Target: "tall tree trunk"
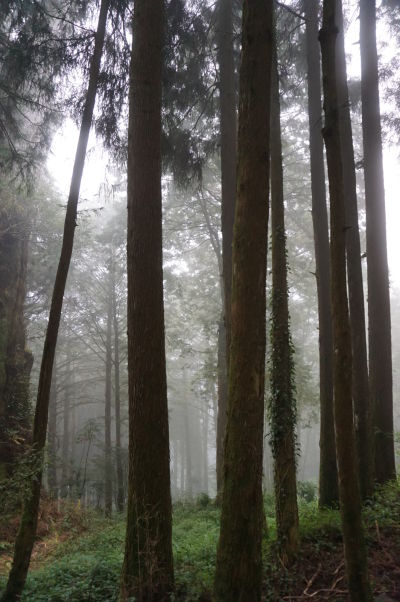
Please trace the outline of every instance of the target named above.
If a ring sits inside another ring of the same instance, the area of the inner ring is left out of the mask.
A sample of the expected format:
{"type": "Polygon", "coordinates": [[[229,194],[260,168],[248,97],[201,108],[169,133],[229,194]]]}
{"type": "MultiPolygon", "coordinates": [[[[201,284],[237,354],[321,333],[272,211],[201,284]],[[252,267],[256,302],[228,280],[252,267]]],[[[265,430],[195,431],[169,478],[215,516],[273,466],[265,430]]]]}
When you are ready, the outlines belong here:
{"type": "Polygon", "coordinates": [[[272,0],[245,0],[243,6],[242,56],[240,81],[237,188],[233,250],[233,265],[228,413],[225,447],[221,522],[214,587],[215,598],[219,601],[236,600],[260,600],[262,567],[261,541],[263,521],[262,494],[262,471],[264,406],[266,305],[265,295],[268,217],[269,162],[270,87],[272,23],[272,0]]]}
{"type": "Polygon", "coordinates": [[[380,113],[378,62],[376,43],[376,11],[375,0],[361,0],[360,9],[361,90],[366,214],[367,277],[368,281],[369,372],[371,400],[373,415],[373,424],[375,431],[375,470],[377,482],[383,483],[396,477],[393,432],[393,396],[390,301],[386,235],[386,220],[380,113]]]}
{"type": "Polygon", "coordinates": [[[162,257],[161,152],[161,113],[162,57],[164,18],[164,0],[135,0],[134,7],[129,121],[128,162],[128,350],[129,394],[129,480],[127,529],[121,593],[123,600],[135,596],[139,601],[166,600],[174,587],[172,546],[172,529],[169,454],[169,434],[166,379],[162,257]]]}
{"type": "Polygon", "coordinates": [[[29,417],[30,413],[29,392],[29,381],[33,358],[26,346],[26,335],[24,309],[26,290],[26,274],[28,254],[29,222],[26,211],[15,203],[11,207],[7,205],[0,210],[0,288],[0,481],[12,475],[21,452],[26,450],[29,439],[29,417]]]}
{"type": "Polygon", "coordinates": [[[284,202],[282,152],[280,113],[279,84],[276,39],[275,34],[272,71],[271,122],[271,218],[272,264],[272,291],[271,310],[272,314],[271,333],[271,395],[269,407],[270,417],[271,443],[274,459],[274,476],[275,498],[278,543],[282,561],[285,565],[291,562],[298,549],[299,543],[299,527],[296,482],[296,457],[295,440],[296,418],[296,403],[294,395],[294,375],[293,348],[290,335],[287,274],[287,261],[284,202]]]}
{"type": "Polygon", "coordinates": [[[361,513],[361,499],[358,481],[352,399],[352,355],[347,293],[346,272],[346,253],[345,228],[346,224],[343,167],[342,161],[336,75],[336,57],[335,46],[338,29],[335,20],[335,12],[336,0],[323,0],[323,26],[320,32],[320,38],[322,57],[325,124],[323,131],[326,148],[330,198],[331,246],[331,290],[333,317],[334,367],[334,412],[339,481],[339,490],[345,558],[350,598],[352,602],[367,602],[372,599],[368,578],[366,550],[361,513]]]}
{"type": "Polygon", "coordinates": [[[353,397],[359,470],[359,478],[362,498],[367,498],[372,492],[372,437],[369,404],[368,361],[367,352],[364,297],[359,226],[358,220],[357,190],[351,119],[348,92],[343,23],[342,0],[337,0],[336,10],[339,32],[336,45],[337,77],[340,131],[342,144],[343,174],[346,216],[346,246],[351,336],[352,340],[353,397]]]}
{"type": "Polygon", "coordinates": [[[321,100],[321,76],[318,37],[319,24],[318,19],[319,0],[305,0],[304,4],[306,20],[307,68],[310,159],[312,199],[312,215],[314,235],[318,305],[320,393],[320,461],[319,484],[319,507],[335,505],[338,501],[338,488],[333,411],[333,361],[332,324],[330,290],[330,271],[329,238],[323,150],[323,140],[321,134],[322,113],[321,100]]]}
{"type": "Polygon", "coordinates": [[[235,202],[236,172],[236,141],[237,131],[235,73],[233,39],[233,7],[232,0],[219,0],[217,5],[218,15],[218,52],[219,74],[220,108],[221,164],[221,206],[223,285],[223,300],[224,328],[219,339],[219,344],[225,348],[225,353],[221,352],[221,363],[220,370],[225,371],[225,376],[219,379],[219,389],[217,431],[217,494],[220,497],[223,478],[223,452],[227,418],[227,412],[228,382],[227,378],[229,357],[231,321],[230,314],[231,308],[232,266],[232,245],[235,202]],[[226,336],[226,343],[221,339],[226,336]]]}
{"type": "Polygon", "coordinates": [[[113,292],[112,287],[112,259],[111,257],[108,276],[109,278],[108,287],[106,336],[105,383],[105,447],[104,466],[105,470],[104,479],[104,489],[105,497],[104,499],[105,517],[111,517],[112,511],[112,468],[111,445],[111,414],[112,392],[112,321],[113,309],[112,296],[113,292]]]}
{"type": "Polygon", "coordinates": [[[49,406],[48,442],[48,453],[49,457],[48,472],[48,483],[51,496],[55,499],[58,497],[57,468],[57,369],[56,356],[54,360],[53,373],[50,393],[49,406]]]}
{"type": "Polygon", "coordinates": [[[88,87],[74,164],[67,206],[62,247],[52,298],[40,372],[32,442],[32,452],[39,460],[39,468],[32,480],[29,494],[25,502],[20,526],[15,545],[13,562],[6,589],[1,602],[18,600],[25,583],[36,532],[42,476],[42,461],[47,431],[48,411],[52,372],[66,282],[72,253],[77,213],[77,207],[80,187],[96,95],[105,31],[109,0],[102,0],[101,4],[93,54],[91,62],[88,87]]]}
{"type": "Polygon", "coordinates": [[[116,443],[116,465],[117,487],[117,496],[116,503],[118,512],[122,512],[124,508],[124,479],[122,461],[121,432],[120,399],[120,368],[119,345],[119,330],[117,304],[116,279],[115,268],[116,270],[115,253],[113,253],[112,278],[113,325],[114,333],[114,361],[115,415],[116,443]]]}

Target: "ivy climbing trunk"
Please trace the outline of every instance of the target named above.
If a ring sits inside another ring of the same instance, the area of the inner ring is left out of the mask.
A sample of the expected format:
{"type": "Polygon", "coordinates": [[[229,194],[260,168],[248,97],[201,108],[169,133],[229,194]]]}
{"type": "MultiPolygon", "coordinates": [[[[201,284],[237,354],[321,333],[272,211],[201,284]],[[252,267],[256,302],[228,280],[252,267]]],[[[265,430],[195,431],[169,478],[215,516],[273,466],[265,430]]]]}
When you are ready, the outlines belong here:
{"type": "Polygon", "coordinates": [[[361,0],[360,5],[361,94],[366,214],[366,234],[368,297],[369,380],[373,417],[375,456],[375,477],[380,484],[396,477],[393,429],[393,392],[390,303],[388,261],[387,256],[385,198],[380,113],[378,62],[376,42],[376,11],[375,0],[361,0]]]}
{"type": "Polygon", "coordinates": [[[336,11],[339,32],[336,45],[337,83],[340,132],[341,136],[343,165],[343,176],[346,214],[346,243],[350,322],[352,345],[352,375],[353,397],[359,470],[358,471],[362,498],[366,498],[372,493],[373,477],[372,448],[372,433],[371,429],[369,388],[364,296],[360,238],[358,218],[357,190],[353,142],[347,79],[344,38],[342,0],[337,0],[336,11]]]}
{"type": "Polygon", "coordinates": [[[0,481],[12,476],[22,452],[26,451],[29,441],[29,416],[30,412],[29,393],[29,381],[33,358],[26,346],[26,335],[24,309],[26,290],[26,278],[29,232],[29,216],[26,208],[18,201],[13,199],[8,202],[2,198],[2,207],[0,211],[0,481]]]}
{"type": "Polygon", "coordinates": [[[100,9],[93,54],[91,61],[88,86],[73,169],[66,213],[61,253],[53,291],[40,371],[37,399],[34,421],[32,441],[32,455],[37,467],[24,506],[19,530],[16,538],[13,561],[5,592],[2,597],[2,602],[13,602],[19,599],[25,583],[36,533],[42,477],[42,463],[47,431],[49,400],[53,365],[61,315],[65,288],[72,253],[77,214],[77,208],[81,181],[96,95],[106,24],[109,0],[102,0],[100,9]]]}
{"type": "Polygon", "coordinates": [[[224,445],[227,417],[228,379],[231,320],[232,256],[232,245],[235,202],[236,170],[236,144],[237,130],[236,107],[235,72],[233,40],[233,5],[232,0],[219,0],[217,5],[218,17],[218,51],[220,107],[221,165],[221,212],[223,281],[223,317],[220,324],[221,334],[219,341],[221,348],[220,370],[225,373],[219,378],[218,401],[217,434],[217,493],[220,498],[223,478],[223,465],[224,445]]]}
{"type": "Polygon", "coordinates": [[[139,601],[168,600],[174,587],[172,547],[172,529],[169,454],[169,433],[166,377],[163,290],[162,247],[161,158],[161,114],[162,62],[164,31],[164,0],[135,0],[134,6],[129,115],[128,150],[128,239],[127,243],[128,295],[128,367],[129,389],[129,482],[126,542],[120,596],[124,600],[134,597],[139,601]]]}
{"type": "Polygon", "coordinates": [[[331,251],[331,287],[334,353],[334,413],[339,482],[339,493],[346,569],[348,582],[349,595],[352,602],[367,602],[372,599],[368,578],[366,549],[361,512],[361,499],[358,481],[352,398],[352,354],[346,279],[346,219],[342,151],[340,131],[336,73],[336,42],[338,29],[335,17],[336,0],[323,0],[323,24],[320,34],[322,60],[325,122],[323,132],[326,148],[330,197],[331,251]]]}
{"type": "Polygon", "coordinates": [[[240,71],[238,154],[235,220],[233,243],[233,265],[229,375],[228,415],[224,457],[224,475],[220,535],[217,552],[214,593],[216,601],[239,600],[260,600],[262,568],[261,541],[263,522],[262,493],[262,471],[264,403],[266,310],[265,287],[266,275],[269,175],[270,84],[272,28],[272,0],[245,0],[243,4],[242,59],[240,71]]]}
{"type": "Polygon", "coordinates": [[[318,304],[319,348],[320,408],[320,459],[319,482],[319,505],[329,507],[338,503],[338,487],[333,410],[333,360],[332,323],[330,289],[330,264],[328,218],[327,212],[323,142],[321,134],[322,120],[320,54],[318,40],[319,21],[318,16],[319,0],[305,0],[304,5],[306,21],[307,69],[310,160],[311,176],[312,214],[316,268],[316,277],[318,304]]]}
{"type": "Polygon", "coordinates": [[[290,564],[298,550],[299,544],[299,527],[296,480],[296,451],[295,447],[296,409],[294,382],[293,348],[290,334],[288,298],[286,237],[285,227],[282,151],[280,116],[279,81],[276,42],[274,38],[274,44],[271,85],[272,89],[271,106],[271,243],[272,264],[271,333],[271,394],[269,402],[270,428],[271,433],[270,438],[274,462],[274,480],[277,533],[280,557],[284,565],[290,564]]]}

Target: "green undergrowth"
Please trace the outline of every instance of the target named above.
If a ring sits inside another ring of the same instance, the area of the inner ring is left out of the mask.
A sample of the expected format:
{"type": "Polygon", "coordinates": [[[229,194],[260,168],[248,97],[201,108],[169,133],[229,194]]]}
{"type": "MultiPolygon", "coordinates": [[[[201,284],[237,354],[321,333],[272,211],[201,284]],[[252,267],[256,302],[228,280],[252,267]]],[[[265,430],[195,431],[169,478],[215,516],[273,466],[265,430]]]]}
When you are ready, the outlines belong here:
{"type": "MultiPolygon", "coordinates": [[[[92,513],[87,530],[59,542],[50,552],[39,555],[30,573],[22,599],[23,602],[39,602],[90,601],[95,602],[116,601],[123,554],[125,530],[124,519],[121,515],[106,521],[102,516],[92,513]]],[[[210,600],[219,527],[219,509],[209,500],[204,497],[196,503],[179,503],[174,506],[174,520],[173,545],[175,562],[176,600],[195,601],[210,600]]],[[[335,510],[318,510],[315,495],[309,499],[299,498],[299,506],[302,546],[300,557],[312,550],[316,557],[340,551],[341,541],[339,512],[335,510]]],[[[274,591],[294,591],[297,571],[282,573],[277,557],[274,541],[276,535],[273,496],[266,496],[264,506],[267,528],[264,534],[265,600],[278,600],[274,591]]],[[[368,533],[378,525],[383,529],[399,523],[400,515],[400,489],[397,483],[384,488],[366,506],[364,514],[368,533]]],[[[0,591],[6,579],[3,575],[0,579],[0,591]]]]}

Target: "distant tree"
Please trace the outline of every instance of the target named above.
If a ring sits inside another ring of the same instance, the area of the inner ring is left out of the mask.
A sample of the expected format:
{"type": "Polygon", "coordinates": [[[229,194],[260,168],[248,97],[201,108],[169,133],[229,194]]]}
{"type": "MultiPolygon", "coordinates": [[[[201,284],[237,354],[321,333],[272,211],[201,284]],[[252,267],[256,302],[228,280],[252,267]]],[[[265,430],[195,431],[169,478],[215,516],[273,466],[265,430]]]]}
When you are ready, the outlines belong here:
{"type": "Polygon", "coordinates": [[[307,73],[309,129],[312,207],[318,303],[320,396],[320,461],[319,484],[319,503],[320,507],[336,505],[338,498],[338,492],[333,407],[333,355],[330,283],[329,232],[326,200],[325,173],[323,151],[323,140],[321,134],[322,117],[321,96],[321,79],[320,56],[318,41],[319,20],[318,15],[318,0],[306,0],[304,4],[306,21],[307,73]]]}
{"type": "Polygon", "coordinates": [[[162,254],[161,167],[161,118],[162,60],[164,33],[164,1],[158,0],[150,3],[146,0],[135,0],[134,7],[129,120],[128,169],[128,239],[127,250],[128,272],[128,362],[129,384],[129,463],[128,508],[125,553],[122,573],[121,598],[125,600],[133,596],[140,601],[166,600],[174,587],[172,548],[172,526],[169,457],[169,436],[165,355],[162,254]]]}
{"type": "Polygon", "coordinates": [[[53,293],[42,358],[32,440],[32,456],[35,461],[35,473],[32,479],[28,497],[25,501],[20,526],[15,544],[13,562],[5,591],[2,597],[2,602],[15,600],[20,596],[25,583],[36,533],[42,476],[42,462],[47,433],[48,413],[53,364],[62,309],[65,287],[72,253],[77,213],[77,207],[89,133],[93,114],[109,4],[108,0],[101,1],[95,44],[91,65],[86,101],[83,112],[81,126],[68,199],[62,248],[53,293]]]}
{"type": "Polygon", "coordinates": [[[265,322],[266,306],[265,292],[268,214],[271,45],[272,39],[272,2],[268,0],[246,0],[243,5],[242,54],[240,77],[237,188],[233,249],[233,267],[229,372],[228,418],[225,445],[221,523],[214,586],[215,600],[260,600],[262,569],[261,541],[263,520],[262,497],[262,471],[266,326],[265,322]]]}
{"type": "MultiPolygon", "coordinates": [[[[323,0],[323,24],[320,33],[320,41],[321,45],[325,120],[323,132],[326,149],[330,197],[331,251],[331,289],[333,328],[334,362],[334,413],[339,482],[339,490],[345,559],[350,599],[353,602],[367,602],[373,599],[368,578],[366,549],[361,512],[361,499],[358,480],[352,397],[352,352],[347,293],[346,270],[346,214],[344,190],[343,164],[338,105],[336,57],[336,44],[338,28],[335,17],[337,4],[336,0],[323,0]]],[[[337,74],[342,79],[344,74],[337,74]]]]}
{"type": "Polygon", "coordinates": [[[363,0],[360,4],[361,97],[362,103],[362,118],[366,214],[367,270],[368,287],[369,377],[373,419],[375,454],[375,475],[378,482],[383,483],[396,477],[394,450],[393,427],[393,389],[389,279],[387,254],[385,200],[380,112],[378,62],[376,42],[376,0],[363,0]]]}
{"type": "Polygon", "coordinates": [[[290,332],[288,297],[286,235],[285,224],[281,129],[280,122],[279,76],[275,31],[272,71],[271,130],[271,242],[272,268],[271,323],[270,399],[269,403],[270,425],[270,439],[274,462],[274,481],[278,544],[282,561],[285,565],[291,562],[298,549],[299,539],[296,481],[296,407],[294,375],[293,347],[290,332]]]}

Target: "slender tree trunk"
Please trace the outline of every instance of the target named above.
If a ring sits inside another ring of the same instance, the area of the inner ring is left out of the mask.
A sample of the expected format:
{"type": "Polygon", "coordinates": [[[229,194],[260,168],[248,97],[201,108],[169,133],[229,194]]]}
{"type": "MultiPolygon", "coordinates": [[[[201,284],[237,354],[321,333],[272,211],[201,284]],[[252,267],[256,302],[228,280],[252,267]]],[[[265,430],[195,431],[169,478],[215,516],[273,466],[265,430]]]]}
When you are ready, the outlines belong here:
{"type": "Polygon", "coordinates": [[[121,592],[122,600],[134,596],[140,601],[167,600],[174,587],[172,547],[172,529],[169,454],[169,437],[165,353],[164,310],[163,303],[161,174],[161,113],[162,57],[164,18],[164,0],[135,0],[134,7],[129,121],[128,162],[128,361],[129,389],[129,483],[127,528],[121,592]]]}
{"type": "Polygon", "coordinates": [[[366,214],[367,276],[368,281],[369,371],[371,401],[373,414],[373,424],[375,431],[375,470],[377,482],[383,483],[396,477],[393,431],[393,396],[390,301],[386,233],[385,195],[383,169],[379,90],[378,61],[376,43],[376,11],[375,0],[361,0],[360,5],[361,91],[366,214]]]}
{"type": "Polygon", "coordinates": [[[112,511],[112,468],[111,445],[111,414],[112,392],[112,329],[113,305],[112,301],[113,297],[112,278],[112,258],[110,262],[109,275],[107,309],[106,342],[105,379],[105,452],[104,460],[105,474],[104,473],[105,513],[105,517],[111,517],[112,511]]]}
{"type": "Polygon", "coordinates": [[[50,393],[49,406],[48,442],[48,453],[49,457],[48,474],[48,481],[50,493],[53,499],[57,499],[58,495],[57,470],[57,372],[56,357],[54,360],[53,373],[50,393]]]}
{"type": "Polygon", "coordinates": [[[124,479],[122,461],[121,432],[120,399],[120,368],[119,345],[119,330],[117,304],[117,300],[115,276],[115,254],[113,254],[112,277],[113,277],[112,284],[113,318],[114,340],[114,372],[115,404],[115,418],[116,440],[116,462],[117,484],[117,511],[122,512],[124,508],[124,479]]]}
{"type": "Polygon", "coordinates": [[[34,421],[32,447],[33,455],[39,458],[40,467],[32,480],[29,494],[25,502],[20,526],[15,545],[13,562],[6,589],[1,602],[18,600],[25,583],[36,532],[42,476],[42,461],[47,432],[48,410],[53,364],[67,276],[71,258],[76,223],[78,199],[88,140],[92,119],[104,39],[109,0],[102,0],[101,4],[93,54],[90,68],[89,81],[74,164],[65,220],[62,248],[54,286],[40,372],[36,408],[34,421]]]}
{"type": "Polygon", "coordinates": [[[337,76],[340,130],[342,145],[343,171],[346,217],[346,241],[350,320],[351,336],[352,340],[353,394],[360,485],[362,498],[368,497],[372,492],[372,437],[369,406],[368,360],[367,352],[364,297],[358,212],[356,178],[352,131],[348,90],[344,39],[342,1],[337,0],[336,12],[339,31],[336,46],[337,76]]]}
{"type": "Polygon", "coordinates": [[[296,452],[295,448],[296,404],[294,396],[294,375],[293,348],[290,335],[287,274],[287,261],[284,202],[282,152],[280,117],[279,82],[276,43],[274,40],[274,46],[272,73],[271,126],[271,211],[272,273],[271,373],[271,395],[269,409],[270,413],[271,443],[274,459],[274,485],[278,543],[282,562],[286,565],[292,561],[299,548],[299,528],[296,481],[296,452]]]}
{"type": "Polygon", "coordinates": [[[366,549],[361,514],[361,499],[357,475],[356,451],[352,402],[352,355],[347,293],[346,273],[345,208],[344,184],[337,91],[335,46],[338,29],[335,20],[335,12],[336,0],[323,0],[323,26],[320,32],[322,58],[325,124],[323,132],[326,147],[330,198],[331,247],[331,290],[333,318],[334,364],[334,412],[339,481],[339,490],[346,568],[350,598],[352,602],[367,602],[372,599],[368,578],[366,549]]]}
{"type": "Polygon", "coordinates": [[[338,501],[338,488],[333,411],[333,359],[332,326],[330,288],[330,266],[328,221],[326,201],[325,175],[323,151],[323,140],[321,134],[322,120],[320,55],[318,41],[319,24],[318,19],[319,0],[305,0],[304,4],[306,20],[308,102],[310,139],[310,156],[312,200],[312,218],[313,222],[318,306],[320,393],[320,461],[319,484],[319,507],[335,505],[338,501]]]}
{"type": "Polygon", "coordinates": [[[220,537],[218,545],[214,592],[216,601],[239,600],[260,600],[262,568],[261,542],[263,522],[262,493],[263,422],[264,414],[265,346],[265,323],[266,301],[265,296],[268,208],[271,43],[272,37],[272,0],[245,0],[243,6],[242,56],[240,82],[237,189],[233,251],[233,265],[228,417],[225,446],[223,487],[220,537]]]}
{"type": "Polygon", "coordinates": [[[217,496],[220,496],[223,478],[223,452],[227,418],[227,399],[228,395],[227,381],[230,341],[232,269],[232,246],[235,203],[236,171],[236,141],[237,131],[235,73],[233,39],[233,9],[232,0],[219,0],[217,5],[218,15],[218,52],[219,74],[220,108],[221,162],[221,207],[223,282],[223,294],[224,332],[220,328],[221,336],[218,343],[225,348],[225,353],[221,352],[221,370],[225,371],[225,376],[219,380],[218,418],[217,425],[217,496]],[[222,339],[225,334],[226,344],[222,339]]]}

